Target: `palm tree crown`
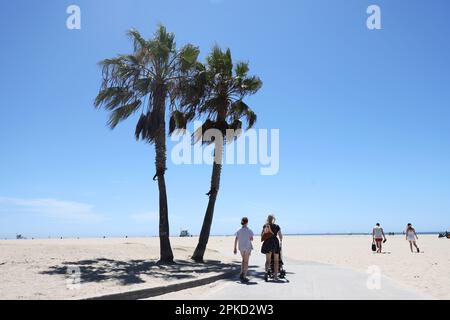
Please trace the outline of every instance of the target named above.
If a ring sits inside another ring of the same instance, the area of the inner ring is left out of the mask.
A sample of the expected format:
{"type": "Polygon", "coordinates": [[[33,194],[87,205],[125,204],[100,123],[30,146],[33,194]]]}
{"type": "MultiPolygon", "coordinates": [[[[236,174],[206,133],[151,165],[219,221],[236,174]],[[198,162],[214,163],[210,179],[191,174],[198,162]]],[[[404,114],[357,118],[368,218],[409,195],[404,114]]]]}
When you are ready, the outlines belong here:
{"type": "Polygon", "coordinates": [[[242,100],[246,97],[255,93],[262,87],[262,82],[257,76],[248,76],[249,68],[248,62],[238,62],[234,67],[230,49],[224,51],[215,45],[210,55],[206,59],[206,66],[196,62],[195,68],[196,72],[194,77],[189,78],[181,83],[183,92],[178,110],[172,113],[170,124],[170,134],[177,129],[185,129],[188,122],[194,119],[200,119],[204,120],[202,127],[195,133],[195,141],[199,141],[201,137],[200,133],[204,133],[209,129],[219,129],[226,139],[226,129],[238,130],[242,128],[242,118],[247,122],[247,130],[255,124],[257,117],[253,110],[242,100]]]}
{"type": "Polygon", "coordinates": [[[141,139],[153,143],[164,120],[160,118],[160,108],[165,106],[165,101],[168,97],[172,106],[176,100],[177,85],[183,77],[187,76],[192,67],[196,62],[199,52],[198,48],[191,45],[184,46],[181,50],[177,50],[173,34],[167,32],[164,26],[160,26],[152,39],[145,40],[137,30],[132,29],[128,33],[134,44],[134,50],[132,54],[126,54],[110,59],[106,59],[100,62],[103,69],[103,80],[100,92],[95,100],[95,107],[103,107],[111,112],[108,124],[113,129],[121,122],[138,111],[142,113],[136,127],[136,139],[141,139]]]}

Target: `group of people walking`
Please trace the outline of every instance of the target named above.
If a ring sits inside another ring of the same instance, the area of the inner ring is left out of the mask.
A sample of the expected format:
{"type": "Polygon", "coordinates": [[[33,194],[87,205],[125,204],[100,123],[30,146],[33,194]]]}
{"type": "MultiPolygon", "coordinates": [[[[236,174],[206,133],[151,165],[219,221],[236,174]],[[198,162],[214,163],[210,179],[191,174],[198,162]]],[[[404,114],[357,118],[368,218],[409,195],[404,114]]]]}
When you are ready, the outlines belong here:
{"type": "MultiPolygon", "coordinates": [[[[378,222],[373,229],[372,232],[374,250],[372,250],[377,252],[375,253],[382,253],[382,244],[386,242],[387,240],[386,236],[383,229],[378,222]]],[[[406,239],[409,243],[411,252],[413,252],[413,245],[418,253],[420,253],[420,250],[417,244],[418,237],[416,231],[413,227],[411,223],[408,223],[405,232],[406,239]]]]}
{"type": "MultiPolygon", "coordinates": [[[[280,269],[280,257],[283,237],[280,226],[276,224],[274,215],[269,215],[262,229],[261,236],[262,244],[261,249],[261,253],[266,255],[265,270],[265,279],[273,266],[273,279],[277,281],[280,269]]],[[[250,256],[253,249],[254,232],[248,226],[249,221],[247,217],[243,217],[241,221],[242,227],[235,233],[234,250],[235,255],[239,249],[242,257],[242,263],[240,276],[240,280],[244,283],[250,281],[247,277],[250,256]]],[[[383,229],[378,222],[372,230],[373,244],[373,250],[377,253],[382,253],[382,246],[387,240],[386,236],[383,229]]],[[[405,232],[406,240],[409,241],[411,252],[413,252],[413,245],[419,254],[420,250],[417,244],[418,237],[416,232],[411,223],[408,223],[405,232]]]]}
{"type": "MultiPolygon", "coordinates": [[[[280,259],[281,247],[283,238],[280,226],[275,223],[275,218],[273,215],[269,215],[262,229],[261,236],[262,243],[261,252],[266,255],[265,271],[266,275],[266,280],[273,259],[274,264],[273,277],[275,281],[277,281],[280,267],[280,259]]],[[[253,247],[252,243],[254,235],[252,230],[248,226],[248,217],[243,217],[241,223],[242,227],[236,232],[236,236],[234,244],[234,254],[237,254],[238,248],[242,257],[242,263],[240,279],[244,283],[250,281],[247,277],[249,260],[253,247]]]]}

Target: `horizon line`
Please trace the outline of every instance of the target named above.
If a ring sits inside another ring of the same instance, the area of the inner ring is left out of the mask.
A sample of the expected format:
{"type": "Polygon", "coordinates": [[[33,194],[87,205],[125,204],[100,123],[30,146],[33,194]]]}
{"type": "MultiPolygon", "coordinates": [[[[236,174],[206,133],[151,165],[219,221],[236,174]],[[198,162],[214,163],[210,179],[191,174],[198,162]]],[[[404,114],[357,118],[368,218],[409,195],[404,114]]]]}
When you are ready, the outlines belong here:
{"type": "MultiPolygon", "coordinates": [[[[61,236],[35,237],[27,237],[21,233],[16,235],[21,235],[25,238],[19,239],[15,237],[0,237],[0,240],[31,240],[62,239],[118,239],[123,238],[127,239],[134,238],[158,238],[158,235],[135,235],[129,236],[125,235],[119,236],[61,236]]],[[[285,236],[328,236],[361,235],[371,235],[371,232],[326,232],[322,233],[290,233],[282,234],[285,236]]],[[[417,234],[426,235],[440,235],[438,234],[448,232],[447,231],[431,231],[417,232],[417,234]]],[[[398,231],[396,232],[393,231],[384,233],[388,236],[399,235],[404,235],[404,231],[398,231]]],[[[230,237],[234,236],[234,234],[214,234],[210,237],[230,237]]],[[[180,238],[180,236],[173,235],[169,238],[180,238]]],[[[199,237],[199,235],[191,235],[187,237],[199,237]]]]}

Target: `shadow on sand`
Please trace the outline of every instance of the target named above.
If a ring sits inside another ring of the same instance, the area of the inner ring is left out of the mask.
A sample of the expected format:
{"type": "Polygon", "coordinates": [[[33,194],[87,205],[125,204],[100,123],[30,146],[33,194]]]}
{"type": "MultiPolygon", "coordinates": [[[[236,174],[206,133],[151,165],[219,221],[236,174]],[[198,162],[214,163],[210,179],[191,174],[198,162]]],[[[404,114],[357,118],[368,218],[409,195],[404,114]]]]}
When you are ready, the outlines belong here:
{"type": "Polygon", "coordinates": [[[199,263],[187,260],[177,260],[175,264],[166,265],[158,264],[157,261],[141,260],[135,260],[123,261],[101,258],[97,259],[83,260],[72,262],[65,262],[61,265],[53,266],[47,270],[41,272],[41,274],[52,275],[69,275],[70,270],[78,269],[80,272],[81,282],[86,283],[101,282],[111,280],[115,281],[124,286],[148,282],[151,278],[171,280],[173,279],[182,280],[187,280],[197,278],[199,274],[203,274],[228,271],[237,268],[239,265],[232,263],[223,263],[219,261],[210,260],[203,263],[199,263]]]}

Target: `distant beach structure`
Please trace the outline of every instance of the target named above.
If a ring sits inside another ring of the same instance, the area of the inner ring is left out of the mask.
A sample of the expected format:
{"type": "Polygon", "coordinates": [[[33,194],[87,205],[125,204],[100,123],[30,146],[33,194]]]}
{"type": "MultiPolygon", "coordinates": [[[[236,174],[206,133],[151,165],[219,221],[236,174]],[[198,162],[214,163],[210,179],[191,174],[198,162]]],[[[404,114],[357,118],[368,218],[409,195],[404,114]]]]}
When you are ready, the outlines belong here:
{"type": "Polygon", "coordinates": [[[17,240],[24,240],[27,238],[25,237],[21,234],[17,234],[16,237],[17,240]]]}
{"type": "Polygon", "coordinates": [[[181,230],[180,233],[180,237],[192,237],[192,236],[189,232],[188,230],[181,230]]]}

